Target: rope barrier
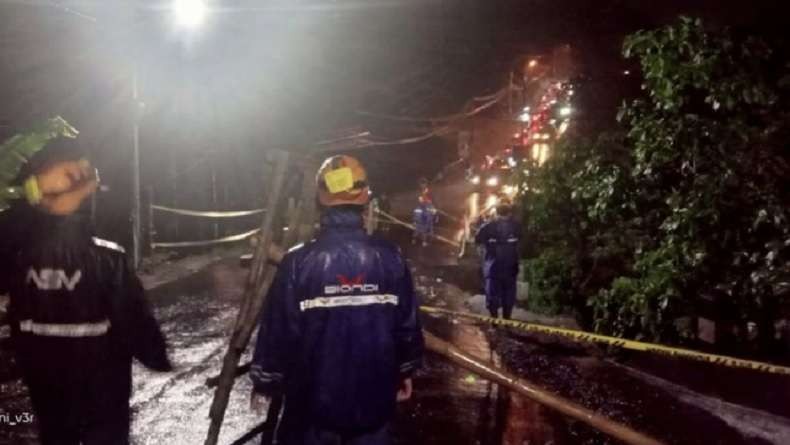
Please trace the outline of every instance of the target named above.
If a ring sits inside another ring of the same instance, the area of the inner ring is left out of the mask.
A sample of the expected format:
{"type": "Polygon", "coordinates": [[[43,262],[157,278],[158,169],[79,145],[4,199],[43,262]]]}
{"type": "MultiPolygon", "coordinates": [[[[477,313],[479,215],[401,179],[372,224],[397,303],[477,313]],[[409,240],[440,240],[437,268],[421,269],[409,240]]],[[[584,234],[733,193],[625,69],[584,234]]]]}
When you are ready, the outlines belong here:
{"type": "Polygon", "coordinates": [[[260,229],[255,229],[250,231],[213,240],[195,241],[171,242],[159,242],[151,243],[151,248],[170,248],[193,247],[197,247],[215,245],[236,242],[244,240],[254,235],[260,231],[260,229]]]}
{"type": "Polygon", "coordinates": [[[262,213],[266,211],[265,209],[258,209],[235,211],[199,211],[173,208],[159,205],[151,205],[151,208],[157,210],[185,216],[190,216],[212,218],[233,218],[254,215],[262,213]]]}
{"type": "Polygon", "coordinates": [[[423,312],[461,317],[484,322],[498,326],[506,326],[528,332],[562,336],[573,341],[605,344],[626,349],[683,358],[733,368],[743,368],[765,373],[790,375],[790,367],[714,354],[650,343],[631,340],[569,329],[552,327],[513,320],[509,320],[427,306],[420,307],[423,312]]]}
{"type": "MultiPolygon", "coordinates": [[[[380,210],[376,210],[376,213],[381,215],[388,219],[393,223],[410,229],[415,231],[415,226],[411,224],[402,221],[387,213],[380,210]]],[[[434,234],[430,234],[431,237],[443,242],[451,245],[459,248],[460,244],[454,241],[439,235],[434,234]]]]}
{"type": "Polygon", "coordinates": [[[437,212],[442,215],[455,222],[461,222],[461,219],[452,215],[441,209],[437,208],[436,207],[437,212]]]}

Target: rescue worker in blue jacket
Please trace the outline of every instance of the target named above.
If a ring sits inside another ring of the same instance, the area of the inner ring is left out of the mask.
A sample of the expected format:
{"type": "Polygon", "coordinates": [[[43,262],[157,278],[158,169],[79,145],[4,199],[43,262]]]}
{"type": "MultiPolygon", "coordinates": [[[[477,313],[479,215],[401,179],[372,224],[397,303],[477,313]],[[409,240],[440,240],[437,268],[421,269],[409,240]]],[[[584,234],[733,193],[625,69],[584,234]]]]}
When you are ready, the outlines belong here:
{"type": "Polygon", "coordinates": [[[375,445],[390,443],[388,428],[398,401],[410,399],[412,391],[412,373],[422,364],[423,340],[418,314],[418,305],[409,269],[397,247],[386,241],[368,236],[363,228],[363,206],[368,203],[369,189],[365,171],[358,161],[348,156],[335,156],[325,161],[317,175],[318,201],[322,207],[321,228],[316,239],[293,249],[282,260],[264,306],[250,374],[254,388],[251,401],[253,409],[260,410],[268,397],[284,394],[284,411],[276,434],[280,445],[306,444],[375,445]]]}
{"type": "Polygon", "coordinates": [[[86,218],[78,213],[83,201],[96,190],[98,179],[93,168],[85,160],[61,160],[38,169],[27,181],[28,196],[35,209],[28,228],[29,236],[16,254],[10,278],[10,309],[9,314],[14,351],[25,382],[29,390],[43,445],[123,445],[129,443],[131,376],[131,363],[133,356],[151,369],[165,371],[171,369],[162,333],[145,300],[142,286],[127,261],[122,248],[117,244],[94,237],[86,218]]]}
{"type": "Polygon", "coordinates": [[[486,305],[492,317],[498,317],[500,308],[505,319],[510,319],[516,298],[518,268],[519,260],[519,243],[521,235],[521,226],[513,217],[513,206],[507,198],[501,198],[496,208],[496,216],[481,227],[478,231],[475,238],[475,243],[484,247],[483,273],[485,282],[486,305]]]}
{"type": "Polygon", "coordinates": [[[433,204],[432,200],[429,193],[422,193],[418,198],[418,205],[413,212],[413,221],[415,229],[413,235],[412,244],[416,244],[420,240],[422,247],[427,247],[430,239],[434,234],[434,229],[437,218],[437,211],[433,204]]]}

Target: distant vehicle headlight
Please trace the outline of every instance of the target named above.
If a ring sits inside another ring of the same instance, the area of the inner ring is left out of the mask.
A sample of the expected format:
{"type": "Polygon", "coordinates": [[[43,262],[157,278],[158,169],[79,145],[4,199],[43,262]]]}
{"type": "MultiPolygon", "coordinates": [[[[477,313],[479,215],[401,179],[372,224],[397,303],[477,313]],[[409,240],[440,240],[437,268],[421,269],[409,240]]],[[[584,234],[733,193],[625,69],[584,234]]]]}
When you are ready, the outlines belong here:
{"type": "Polygon", "coordinates": [[[471,178],[471,183],[475,185],[476,185],[480,184],[481,180],[480,176],[478,175],[476,175],[471,178]]]}
{"type": "Polygon", "coordinates": [[[494,176],[488,178],[485,184],[491,187],[495,187],[499,184],[499,180],[498,177],[494,176]]]}

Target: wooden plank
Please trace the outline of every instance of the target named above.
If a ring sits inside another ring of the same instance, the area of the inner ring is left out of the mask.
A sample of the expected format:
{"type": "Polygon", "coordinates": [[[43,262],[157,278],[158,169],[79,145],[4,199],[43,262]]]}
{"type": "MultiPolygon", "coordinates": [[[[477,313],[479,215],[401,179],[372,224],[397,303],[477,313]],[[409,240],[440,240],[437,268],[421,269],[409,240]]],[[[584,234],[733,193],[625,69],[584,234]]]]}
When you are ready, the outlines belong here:
{"type": "Polygon", "coordinates": [[[261,238],[255,249],[253,260],[246,284],[242,305],[238,314],[224,360],[220,377],[209,414],[210,424],[205,445],[216,445],[235,378],[239,360],[248,343],[255,326],[257,315],[265,297],[265,293],[273,280],[275,268],[268,264],[268,254],[274,238],[276,209],[282,198],[289,158],[288,152],[274,152],[275,168],[267,191],[269,191],[267,206],[271,211],[265,213],[261,226],[261,238]]]}

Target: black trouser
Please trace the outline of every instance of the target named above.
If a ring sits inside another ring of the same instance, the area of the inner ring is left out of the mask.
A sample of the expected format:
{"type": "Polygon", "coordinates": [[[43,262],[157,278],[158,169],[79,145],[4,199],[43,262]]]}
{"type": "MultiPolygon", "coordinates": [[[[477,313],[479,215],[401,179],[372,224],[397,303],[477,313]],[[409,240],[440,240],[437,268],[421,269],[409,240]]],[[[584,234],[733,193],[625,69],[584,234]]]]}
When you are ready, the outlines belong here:
{"type": "Polygon", "coordinates": [[[45,417],[39,416],[40,437],[42,445],[129,445],[129,418],[117,419],[106,419],[100,422],[95,422],[79,425],[72,424],[68,425],[60,422],[56,419],[45,419],[45,417]]]}
{"type": "Polygon", "coordinates": [[[515,304],[517,291],[517,275],[510,276],[498,276],[486,277],[485,281],[486,301],[486,306],[493,317],[498,317],[498,312],[501,306],[503,317],[507,319],[511,318],[512,311],[515,304]]]}
{"type": "MultiPolygon", "coordinates": [[[[41,441],[43,445],[127,445],[129,441],[130,415],[128,405],[128,396],[124,401],[123,394],[113,394],[105,399],[103,403],[96,403],[90,396],[66,390],[62,391],[54,385],[34,385],[29,385],[35,414],[38,422],[41,441]]],[[[105,394],[113,393],[111,389],[105,387],[105,394]]]]}

